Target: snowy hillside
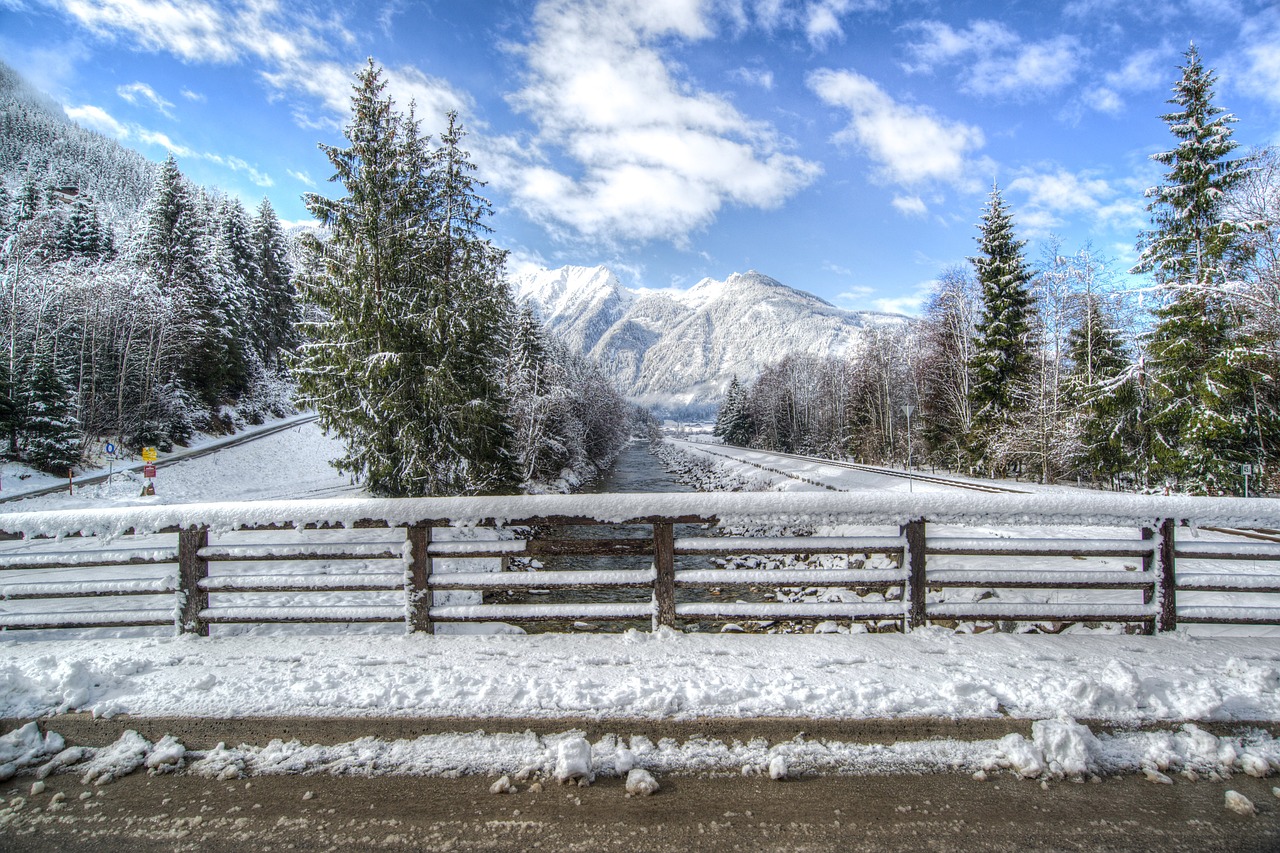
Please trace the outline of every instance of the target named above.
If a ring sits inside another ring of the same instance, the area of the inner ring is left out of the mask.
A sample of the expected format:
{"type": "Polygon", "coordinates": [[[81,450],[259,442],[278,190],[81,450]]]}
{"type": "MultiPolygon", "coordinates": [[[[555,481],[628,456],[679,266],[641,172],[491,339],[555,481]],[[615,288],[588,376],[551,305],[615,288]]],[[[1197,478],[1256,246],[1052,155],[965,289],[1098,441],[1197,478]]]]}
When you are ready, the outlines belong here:
{"type": "Polygon", "coordinates": [[[551,331],[575,349],[591,356],[615,379],[627,394],[647,405],[676,410],[697,411],[717,404],[734,375],[746,382],[788,354],[806,354],[820,357],[857,354],[868,331],[882,325],[909,323],[904,316],[842,310],[809,293],[794,289],[758,272],[736,273],[724,281],[705,279],[687,291],[625,288],[607,267],[567,267],[524,274],[511,282],[517,299],[531,301],[551,331]]]}

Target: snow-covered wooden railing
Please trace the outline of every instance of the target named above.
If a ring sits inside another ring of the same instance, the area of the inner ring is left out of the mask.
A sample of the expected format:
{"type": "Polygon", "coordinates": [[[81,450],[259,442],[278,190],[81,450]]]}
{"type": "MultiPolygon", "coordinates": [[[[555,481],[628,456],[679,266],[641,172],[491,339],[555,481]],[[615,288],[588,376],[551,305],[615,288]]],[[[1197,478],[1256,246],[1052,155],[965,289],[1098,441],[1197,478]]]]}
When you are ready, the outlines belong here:
{"type": "Polygon", "coordinates": [[[624,621],[641,619],[672,627],[686,621],[843,620],[898,623],[906,628],[931,622],[1122,622],[1164,632],[1184,623],[1280,624],[1280,607],[1178,604],[1178,592],[1223,594],[1280,593],[1280,574],[1236,573],[1200,561],[1280,562],[1280,543],[1186,541],[1197,527],[1280,528],[1280,501],[1099,495],[923,495],[739,493],[298,501],[1,514],[0,539],[30,540],[0,553],[0,629],[177,624],[178,630],[206,634],[212,624],[259,622],[404,622],[411,631],[429,631],[442,622],[624,621]],[[439,571],[441,563],[560,555],[649,559],[645,569],[513,572],[439,571]],[[887,555],[886,567],[747,569],[688,567],[688,558],[772,554],[887,555]],[[873,590],[878,600],[771,602],[699,601],[681,592],[747,586],[873,590]],[[537,604],[482,603],[485,592],[588,589],[650,590],[651,601],[537,604]],[[944,591],[956,589],[1114,591],[1134,596],[1129,602],[1067,603],[952,599],[944,591]],[[554,530],[561,525],[638,525],[650,528],[643,538],[494,538],[486,529],[554,530]],[[235,541],[241,531],[367,530],[403,531],[385,542],[308,541],[296,533],[275,542],[235,541]],[[744,530],[889,527],[888,533],[808,536],[676,534],[678,524],[744,530]],[[312,606],[250,601],[250,595],[383,594],[379,603],[312,606]],[[118,608],[21,610],[3,606],[6,602],[105,598],[130,603],[118,608]],[[1135,561],[1127,568],[1047,569],[1028,562],[1052,558],[1118,558],[1135,561]],[[1112,528],[1062,538],[1008,534],[1030,526],[1112,528]],[[474,528],[479,539],[441,539],[439,530],[474,528]],[[481,603],[446,602],[439,595],[462,590],[474,593],[481,603]],[[123,566],[160,572],[148,577],[122,576],[123,566]]]}

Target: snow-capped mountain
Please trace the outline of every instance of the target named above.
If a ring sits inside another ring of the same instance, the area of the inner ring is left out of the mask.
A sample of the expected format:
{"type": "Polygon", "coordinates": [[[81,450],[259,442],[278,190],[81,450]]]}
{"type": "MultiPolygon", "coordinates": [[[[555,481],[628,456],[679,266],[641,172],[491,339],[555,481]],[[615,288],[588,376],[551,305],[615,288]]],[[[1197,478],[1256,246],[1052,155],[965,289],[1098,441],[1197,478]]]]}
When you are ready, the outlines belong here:
{"type": "Polygon", "coordinates": [[[826,356],[856,355],[869,329],[880,325],[910,322],[904,316],[842,310],[810,293],[794,289],[755,271],[730,275],[726,281],[705,279],[686,291],[626,288],[607,267],[566,267],[524,274],[511,281],[516,299],[530,301],[552,333],[575,349],[591,356],[609,372],[628,395],[644,404],[672,410],[706,410],[718,404],[733,376],[750,382],[767,366],[792,353],[826,356]]]}

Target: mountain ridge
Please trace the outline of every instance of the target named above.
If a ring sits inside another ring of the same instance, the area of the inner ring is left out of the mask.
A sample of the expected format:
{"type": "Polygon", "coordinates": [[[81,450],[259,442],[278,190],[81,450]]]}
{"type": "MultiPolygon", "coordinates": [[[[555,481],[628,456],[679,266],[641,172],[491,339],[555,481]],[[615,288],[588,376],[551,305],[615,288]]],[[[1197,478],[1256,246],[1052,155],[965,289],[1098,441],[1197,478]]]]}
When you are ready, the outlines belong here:
{"type": "Polygon", "coordinates": [[[904,315],[842,309],[813,294],[785,284],[755,270],[730,275],[723,281],[706,277],[686,290],[627,287],[604,265],[593,267],[569,266],[512,277],[515,298],[530,303],[550,331],[571,348],[596,360],[630,398],[641,404],[676,414],[704,415],[715,408],[734,376],[751,382],[766,367],[792,353],[822,357],[857,357],[867,336],[880,326],[911,323],[904,315]]]}

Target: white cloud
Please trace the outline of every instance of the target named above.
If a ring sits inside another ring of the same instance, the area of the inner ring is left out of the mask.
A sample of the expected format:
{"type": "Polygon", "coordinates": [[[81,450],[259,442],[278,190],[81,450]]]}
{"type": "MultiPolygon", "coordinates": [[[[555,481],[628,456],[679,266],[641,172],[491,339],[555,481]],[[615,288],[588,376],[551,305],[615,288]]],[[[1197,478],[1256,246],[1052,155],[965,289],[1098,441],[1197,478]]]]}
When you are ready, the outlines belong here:
{"type": "Polygon", "coordinates": [[[769,91],[773,89],[774,83],[773,73],[769,69],[740,67],[732,72],[730,76],[737,81],[769,91]]]}
{"type": "Polygon", "coordinates": [[[927,206],[923,200],[917,195],[910,196],[896,196],[892,199],[891,203],[893,207],[906,216],[923,217],[927,214],[928,210],[927,206]]]}
{"type": "Polygon", "coordinates": [[[195,0],[176,2],[169,0],[61,0],[61,6],[84,26],[104,37],[114,37],[123,33],[131,34],[143,48],[154,51],[167,50],[188,61],[228,62],[240,56],[242,46],[237,41],[234,19],[212,4],[195,0]]]}
{"type": "Polygon", "coordinates": [[[663,53],[662,44],[671,40],[699,41],[713,34],[701,0],[676,0],[639,4],[618,0],[548,0],[535,11],[533,41],[518,49],[528,68],[523,87],[511,97],[511,104],[536,124],[534,150],[548,155],[537,163],[521,163],[515,151],[503,152],[512,168],[495,169],[494,180],[512,193],[514,202],[532,218],[560,231],[604,242],[659,239],[684,244],[689,233],[710,223],[726,203],[766,209],[780,204],[819,175],[819,165],[786,153],[770,125],[749,119],[724,98],[701,90],[682,78],[663,53]]]}
{"type": "Polygon", "coordinates": [[[922,311],[924,303],[932,292],[936,282],[928,281],[912,286],[907,292],[891,296],[875,296],[880,290],[870,286],[860,285],[846,288],[835,297],[835,303],[847,310],[870,310],[884,313],[917,315],[922,311]]]}
{"type": "Polygon", "coordinates": [[[306,171],[297,171],[290,169],[286,169],[287,173],[297,181],[310,188],[316,188],[317,184],[306,171]]]}
{"type": "Polygon", "coordinates": [[[139,81],[131,84],[121,86],[117,88],[117,95],[131,104],[137,104],[140,100],[148,102],[159,112],[169,118],[174,118],[170,109],[174,104],[161,97],[151,86],[139,81]]]}
{"type": "Polygon", "coordinates": [[[1120,114],[1125,107],[1124,94],[1158,89],[1172,81],[1175,52],[1168,44],[1159,47],[1137,51],[1127,57],[1121,67],[1102,76],[1101,83],[1085,90],[1081,99],[1085,105],[1095,110],[1114,115],[1120,114]]]}
{"type": "Polygon", "coordinates": [[[117,139],[127,139],[130,135],[127,127],[99,107],[91,105],[83,105],[77,107],[65,106],[64,110],[70,119],[86,127],[117,139]]]}
{"type": "MultiPolygon", "coordinates": [[[[279,97],[300,95],[318,100],[326,113],[317,117],[310,109],[294,109],[302,126],[338,127],[349,110],[353,67],[334,58],[338,51],[334,44],[350,47],[356,40],[337,17],[320,18],[301,6],[276,0],[233,0],[217,4],[204,0],[48,0],[103,39],[129,39],[144,50],[169,52],[187,62],[228,64],[256,60],[261,66],[260,77],[279,97]]],[[[447,83],[407,65],[388,70],[389,91],[402,106],[416,99],[419,115],[431,131],[441,126],[444,113],[451,109],[464,110],[471,102],[447,83]]],[[[202,100],[202,96],[184,91],[184,97],[202,100]]]]}
{"type": "Polygon", "coordinates": [[[938,117],[929,109],[896,102],[872,80],[856,72],[823,69],[810,74],[809,87],[827,104],[844,108],[850,113],[850,124],[834,137],[834,141],[852,144],[864,151],[878,167],[878,175],[882,180],[907,186],[939,182],[960,186],[968,186],[970,167],[969,154],[984,145],[983,131],[974,126],[938,117]]]}
{"type": "Polygon", "coordinates": [[[910,26],[921,34],[921,38],[908,46],[908,51],[915,61],[904,66],[909,72],[920,73],[931,72],[939,66],[960,63],[963,67],[960,76],[962,90],[975,95],[1019,99],[1059,90],[1074,80],[1086,51],[1074,36],[1061,35],[1039,42],[1027,42],[1003,24],[995,21],[979,20],[970,23],[968,28],[959,31],[939,21],[921,21],[910,26]]]}
{"type": "Polygon", "coordinates": [[[190,156],[212,162],[236,172],[244,173],[255,185],[266,188],[274,186],[274,180],[268,175],[262,172],[241,158],[233,156],[226,156],[213,153],[206,153],[188,152],[190,156]]]}
{"type": "Polygon", "coordinates": [[[186,88],[184,88],[179,91],[181,95],[188,100],[199,103],[206,102],[207,98],[204,94],[196,92],[186,88]]]}
{"type": "Polygon", "coordinates": [[[1274,105],[1280,105],[1280,13],[1273,9],[1246,22],[1241,33],[1243,73],[1236,75],[1236,85],[1246,92],[1267,100],[1274,105]]]}
{"type": "Polygon", "coordinates": [[[136,140],[142,144],[159,146],[167,150],[175,156],[202,160],[214,163],[232,171],[243,173],[255,184],[262,187],[270,187],[275,184],[271,177],[239,157],[198,151],[176,142],[163,132],[152,130],[133,123],[121,123],[100,107],[89,105],[77,107],[63,107],[69,118],[87,127],[120,140],[136,140]]]}
{"type": "Polygon", "coordinates": [[[833,42],[842,40],[845,34],[841,18],[852,13],[883,10],[888,6],[887,0],[809,0],[804,6],[801,16],[806,37],[813,48],[821,50],[833,42]]]}
{"type": "Polygon", "coordinates": [[[1141,197],[1133,193],[1129,187],[1116,185],[1089,172],[1074,173],[1058,167],[1022,173],[1005,187],[1007,194],[1024,196],[1018,207],[1019,230],[1030,236],[1042,236],[1061,226],[1068,217],[1086,219],[1090,224],[1113,228],[1135,230],[1143,226],[1145,215],[1141,197]]]}

